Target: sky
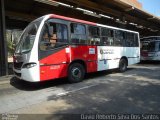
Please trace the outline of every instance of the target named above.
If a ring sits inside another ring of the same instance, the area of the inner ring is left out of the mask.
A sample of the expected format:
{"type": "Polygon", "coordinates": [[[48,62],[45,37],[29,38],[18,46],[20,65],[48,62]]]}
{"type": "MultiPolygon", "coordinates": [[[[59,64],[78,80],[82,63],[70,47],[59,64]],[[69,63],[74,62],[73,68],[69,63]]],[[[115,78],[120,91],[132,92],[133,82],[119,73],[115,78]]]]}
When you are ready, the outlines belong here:
{"type": "Polygon", "coordinates": [[[160,17],[160,0],[137,0],[142,3],[143,7],[144,10],[155,15],[160,17]]]}

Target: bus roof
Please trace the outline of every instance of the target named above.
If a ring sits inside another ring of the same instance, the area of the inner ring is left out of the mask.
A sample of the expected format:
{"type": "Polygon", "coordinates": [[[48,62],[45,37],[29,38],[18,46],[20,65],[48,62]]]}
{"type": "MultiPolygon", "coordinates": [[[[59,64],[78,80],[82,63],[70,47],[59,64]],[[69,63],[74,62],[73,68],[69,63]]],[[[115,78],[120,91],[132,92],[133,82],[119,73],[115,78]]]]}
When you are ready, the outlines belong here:
{"type": "Polygon", "coordinates": [[[140,39],[149,38],[160,38],[160,36],[147,36],[140,39]]]}
{"type": "Polygon", "coordinates": [[[142,42],[147,42],[160,41],[160,36],[150,36],[146,37],[140,38],[142,42]]]}
{"type": "Polygon", "coordinates": [[[81,20],[73,18],[63,16],[54,14],[51,14],[50,17],[61,19],[70,21],[82,23],[91,25],[96,26],[96,23],[83,20],[81,20]]]}
{"type": "Polygon", "coordinates": [[[110,28],[112,29],[121,30],[123,31],[136,33],[138,34],[138,32],[130,30],[119,28],[111,26],[101,24],[97,24],[97,26],[110,28]]]}
{"type": "Polygon", "coordinates": [[[61,19],[75,22],[86,24],[95,26],[104,27],[105,27],[118,30],[122,30],[123,31],[137,33],[138,35],[138,32],[129,30],[116,27],[105,25],[96,23],[83,20],[72,18],[59,15],[53,14],[49,14],[50,17],[61,19]]]}

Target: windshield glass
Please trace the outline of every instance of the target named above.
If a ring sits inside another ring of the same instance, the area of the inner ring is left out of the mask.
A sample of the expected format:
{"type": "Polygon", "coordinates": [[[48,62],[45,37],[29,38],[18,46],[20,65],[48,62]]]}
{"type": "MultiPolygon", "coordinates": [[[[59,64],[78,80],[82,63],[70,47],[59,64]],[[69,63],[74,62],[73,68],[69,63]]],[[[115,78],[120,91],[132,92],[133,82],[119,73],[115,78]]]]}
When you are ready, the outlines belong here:
{"type": "Polygon", "coordinates": [[[140,48],[144,51],[147,51],[148,49],[148,44],[150,43],[146,42],[142,42],[141,45],[142,43],[142,48],[140,48]]]}
{"type": "Polygon", "coordinates": [[[42,18],[40,18],[36,20],[29,24],[26,28],[22,34],[20,38],[20,40],[16,48],[15,54],[16,53],[26,53],[30,52],[31,48],[32,49],[35,39],[37,32],[37,31],[42,20],[42,18]]]}
{"type": "Polygon", "coordinates": [[[148,48],[149,53],[150,52],[154,52],[155,50],[155,42],[150,42],[148,48]]]}
{"type": "Polygon", "coordinates": [[[156,51],[156,42],[155,41],[153,42],[143,42],[142,45],[142,49],[143,51],[154,52],[156,51]]]}

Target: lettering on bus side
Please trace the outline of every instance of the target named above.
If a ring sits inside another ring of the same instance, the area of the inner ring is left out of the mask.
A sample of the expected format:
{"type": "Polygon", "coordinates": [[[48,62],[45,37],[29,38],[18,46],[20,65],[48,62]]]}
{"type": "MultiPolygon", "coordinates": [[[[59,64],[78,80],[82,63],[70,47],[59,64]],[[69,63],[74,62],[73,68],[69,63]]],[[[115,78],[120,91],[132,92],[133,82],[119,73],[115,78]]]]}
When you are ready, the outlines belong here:
{"type": "Polygon", "coordinates": [[[100,54],[114,54],[114,50],[112,49],[100,49],[100,54]]]}

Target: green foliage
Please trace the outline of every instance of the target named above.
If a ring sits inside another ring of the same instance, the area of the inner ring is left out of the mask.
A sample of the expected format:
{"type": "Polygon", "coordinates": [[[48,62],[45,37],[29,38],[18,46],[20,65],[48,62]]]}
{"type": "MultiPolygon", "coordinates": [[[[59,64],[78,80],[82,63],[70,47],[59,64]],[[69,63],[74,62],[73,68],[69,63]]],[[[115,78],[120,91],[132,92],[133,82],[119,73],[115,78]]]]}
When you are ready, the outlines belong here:
{"type": "Polygon", "coordinates": [[[12,34],[11,30],[7,30],[6,33],[7,47],[8,51],[8,55],[9,57],[13,55],[14,49],[13,51],[13,46],[11,38],[12,38],[12,34]]]}
{"type": "Polygon", "coordinates": [[[23,31],[17,30],[7,30],[6,33],[7,46],[8,50],[8,57],[12,57],[13,54],[15,49],[15,45],[13,45],[18,43],[18,39],[20,36],[22,32],[23,31]]]}

